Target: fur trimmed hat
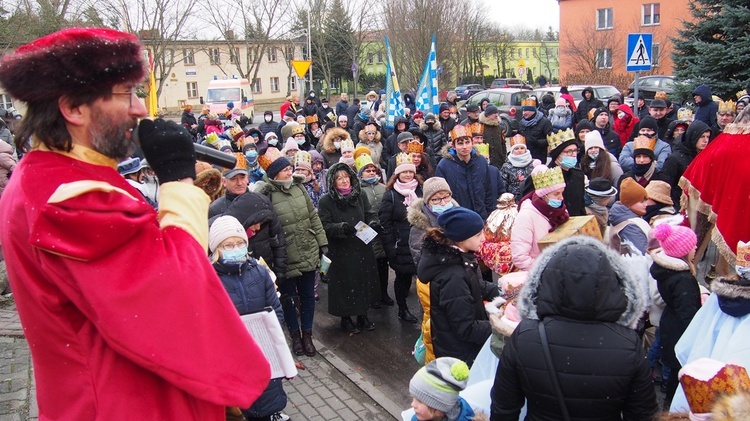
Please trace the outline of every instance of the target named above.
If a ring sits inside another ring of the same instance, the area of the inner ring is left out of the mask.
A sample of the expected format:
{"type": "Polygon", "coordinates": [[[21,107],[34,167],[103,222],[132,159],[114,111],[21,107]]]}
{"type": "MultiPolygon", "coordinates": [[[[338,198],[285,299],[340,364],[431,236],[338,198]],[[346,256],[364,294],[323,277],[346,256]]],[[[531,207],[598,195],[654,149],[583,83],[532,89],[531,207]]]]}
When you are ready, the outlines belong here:
{"type": "Polygon", "coordinates": [[[59,31],[38,39],[17,49],[13,54],[6,55],[0,62],[0,83],[11,96],[30,104],[54,100],[63,96],[78,97],[107,95],[115,84],[142,82],[146,74],[141,45],[136,36],[115,30],[102,28],[70,28],[59,31]]]}

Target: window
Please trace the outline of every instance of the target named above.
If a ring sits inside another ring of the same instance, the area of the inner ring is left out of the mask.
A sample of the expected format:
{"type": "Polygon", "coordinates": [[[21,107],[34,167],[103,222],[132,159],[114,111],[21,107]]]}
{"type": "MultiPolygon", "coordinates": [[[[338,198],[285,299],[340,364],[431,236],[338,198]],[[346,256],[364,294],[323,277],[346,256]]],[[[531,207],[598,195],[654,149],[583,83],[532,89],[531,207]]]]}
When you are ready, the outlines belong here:
{"type": "Polygon", "coordinates": [[[165,52],[166,61],[171,65],[173,66],[174,64],[174,60],[175,54],[174,49],[167,49],[165,52]]]}
{"type": "Polygon", "coordinates": [[[194,65],[195,63],[194,54],[194,50],[192,49],[183,49],[183,60],[185,65],[194,65]]]}
{"type": "Polygon", "coordinates": [[[642,7],[642,26],[659,25],[660,21],[660,3],[653,3],[651,4],[644,4],[642,7]]]}
{"type": "Polygon", "coordinates": [[[522,50],[520,47],[518,50],[518,57],[519,59],[522,58],[522,50]]]}
{"type": "Polygon", "coordinates": [[[658,67],[660,63],[659,57],[660,55],[660,44],[656,43],[652,43],[652,50],[651,59],[652,67],[658,67]]]}
{"type": "Polygon", "coordinates": [[[279,92],[279,78],[277,77],[271,77],[270,79],[270,83],[271,91],[274,92],[279,92]]]}
{"type": "Polygon", "coordinates": [[[288,78],[288,84],[290,91],[296,91],[297,88],[296,85],[297,78],[293,76],[292,76],[288,78]]]}
{"type": "Polygon", "coordinates": [[[610,29],[614,28],[613,27],[613,8],[607,8],[605,9],[597,9],[597,23],[596,30],[610,29]]]}
{"type": "Polygon", "coordinates": [[[515,51],[514,49],[510,49],[510,59],[514,59],[515,51]]]}
{"type": "Polygon", "coordinates": [[[220,57],[220,52],[218,48],[210,48],[208,52],[209,52],[210,64],[215,65],[219,65],[221,64],[220,57]]]}
{"type": "Polygon", "coordinates": [[[383,63],[383,52],[378,52],[377,55],[377,63],[383,63]]]}
{"type": "Polygon", "coordinates": [[[535,58],[537,56],[537,52],[535,47],[533,47],[532,50],[532,54],[535,58]]]}
{"type": "Polygon", "coordinates": [[[527,48],[525,49],[526,57],[527,58],[529,58],[529,48],[527,48]]]}
{"type": "Polygon", "coordinates": [[[367,56],[367,63],[371,65],[372,64],[374,63],[374,55],[372,53],[368,53],[367,56]]]}
{"type": "Polygon", "coordinates": [[[240,64],[239,48],[233,47],[232,46],[229,50],[229,55],[230,53],[229,59],[229,63],[232,64],[240,64]]]}
{"type": "Polygon", "coordinates": [[[253,80],[252,87],[252,92],[255,93],[262,93],[261,80],[260,78],[256,78],[253,80]]]}
{"type": "Polygon", "coordinates": [[[258,54],[258,47],[250,47],[248,50],[248,59],[249,63],[255,63],[257,62],[258,54]]]}
{"type": "Polygon", "coordinates": [[[285,52],[285,58],[287,61],[295,59],[294,58],[294,48],[293,46],[291,47],[286,47],[285,52]]]}
{"type": "Polygon", "coordinates": [[[270,47],[268,53],[268,61],[269,63],[273,63],[277,62],[277,57],[276,48],[274,47],[270,47]]]}
{"type": "Polygon", "coordinates": [[[198,97],[198,93],[197,82],[187,82],[187,97],[190,98],[196,98],[198,97]]]}
{"type": "Polygon", "coordinates": [[[611,49],[598,49],[596,56],[596,65],[598,69],[612,69],[612,53],[611,49]]]}

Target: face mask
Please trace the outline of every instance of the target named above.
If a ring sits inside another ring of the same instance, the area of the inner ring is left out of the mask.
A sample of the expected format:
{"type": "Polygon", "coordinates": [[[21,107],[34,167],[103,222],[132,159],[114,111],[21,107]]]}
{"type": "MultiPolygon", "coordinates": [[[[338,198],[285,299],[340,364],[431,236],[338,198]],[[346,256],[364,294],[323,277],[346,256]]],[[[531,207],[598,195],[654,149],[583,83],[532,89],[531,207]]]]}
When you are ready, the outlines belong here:
{"type": "Polygon", "coordinates": [[[450,118],[452,119],[456,119],[457,117],[457,115],[455,114],[450,114],[450,118]]]}
{"type": "Polygon", "coordinates": [[[553,199],[549,199],[548,204],[551,207],[556,209],[561,207],[563,203],[563,201],[561,200],[553,199]]]}
{"type": "Polygon", "coordinates": [[[454,204],[450,203],[449,203],[445,205],[430,205],[433,212],[439,215],[452,208],[454,204]]]}
{"type": "Polygon", "coordinates": [[[623,119],[625,117],[626,113],[621,111],[620,110],[617,114],[618,119],[623,119]]]}
{"type": "Polygon", "coordinates": [[[268,144],[272,146],[276,146],[278,142],[278,139],[276,138],[271,138],[268,140],[268,144]]]}
{"type": "Polygon", "coordinates": [[[570,157],[566,156],[562,158],[561,163],[560,165],[568,169],[572,168],[576,165],[577,161],[577,157],[570,157]]]}
{"type": "Polygon", "coordinates": [[[145,175],[143,177],[143,183],[146,184],[154,184],[158,181],[157,180],[155,176],[145,175]]]}
{"type": "Polygon", "coordinates": [[[245,154],[247,160],[250,161],[255,161],[255,160],[258,156],[258,152],[255,150],[248,150],[245,154]]]}
{"type": "Polygon", "coordinates": [[[295,139],[296,143],[301,146],[302,145],[306,142],[306,139],[295,139]]]}
{"type": "Polygon", "coordinates": [[[362,181],[368,184],[372,184],[370,185],[377,183],[378,179],[380,179],[376,176],[371,177],[363,178],[362,181]]]}
{"type": "Polygon", "coordinates": [[[341,143],[342,142],[338,142],[334,141],[333,143],[335,148],[338,149],[340,149],[341,143]]]}
{"type": "Polygon", "coordinates": [[[272,116],[265,116],[264,118],[265,122],[271,122],[273,118],[272,116]]]}
{"type": "Polygon", "coordinates": [[[598,151],[597,153],[588,153],[588,155],[591,159],[595,161],[598,157],[599,155],[598,151]]]}
{"type": "Polygon", "coordinates": [[[316,97],[315,96],[315,94],[314,93],[310,93],[309,97],[310,96],[312,98],[316,97]]]}
{"type": "Polygon", "coordinates": [[[248,251],[247,246],[240,248],[235,248],[231,250],[222,250],[222,261],[225,263],[232,263],[245,262],[248,251]]]}

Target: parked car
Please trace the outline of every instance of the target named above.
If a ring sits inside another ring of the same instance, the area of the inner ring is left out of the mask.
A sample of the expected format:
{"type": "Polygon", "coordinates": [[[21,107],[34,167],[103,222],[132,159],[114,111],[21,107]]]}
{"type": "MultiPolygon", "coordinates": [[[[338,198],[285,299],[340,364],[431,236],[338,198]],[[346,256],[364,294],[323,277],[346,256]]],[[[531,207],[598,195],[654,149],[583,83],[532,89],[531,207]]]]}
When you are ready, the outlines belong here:
{"type": "MultiPolygon", "coordinates": [[[[619,95],[620,91],[616,87],[609,85],[571,85],[567,87],[569,92],[573,97],[576,105],[582,100],[582,95],[583,89],[590,86],[593,90],[596,98],[606,103],[609,98],[614,95],[619,95]]],[[[556,99],[560,98],[560,86],[555,87],[547,87],[534,89],[533,94],[537,97],[539,102],[541,102],[541,97],[549,92],[553,94],[556,99]]]]}
{"type": "Polygon", "coordinates": [[[485,89],[483,85],[477,84],[466,84],[457,86],[454,90],[456,92],[458,100],[465,100],[467,99],[476,93],[485,89]]]}
{"type": "MultiPolygon", "coordinates": [[[[642,97],[646,99],[653,99],[656,92],[663,91],[668,95],[672,94],[674,91],[674,76],[655,75],[653,76],[643,76],[639,77],[638,82],[639,97],[642,97]]],[[[635,88],[635,81],[628,86],[627,96],[632,98],[634,96],[635,88]]]]}
{"type": "Polygon", "coordinates": [[[493,80],[491,84],[490,89],[501,88],[512,88],[529,89],[533,88],[520,79],[514,78],[498,78],[493,80]]]}
{"type": "Polygon", "coordinates": [[[483,90],[471,96],[459,109],[461,119],[466,118],[466,107],[469,105],[479,105],[482,100],[486,98],[497,107],[502,121],[503,121],[505,135],[510,134],[511,126],[511,120],[520,118],[521,113],[519,111],[521,105],[521,101],[529,96],[532,92],[531,90],[514,88],[499,88],[483,90]]]}

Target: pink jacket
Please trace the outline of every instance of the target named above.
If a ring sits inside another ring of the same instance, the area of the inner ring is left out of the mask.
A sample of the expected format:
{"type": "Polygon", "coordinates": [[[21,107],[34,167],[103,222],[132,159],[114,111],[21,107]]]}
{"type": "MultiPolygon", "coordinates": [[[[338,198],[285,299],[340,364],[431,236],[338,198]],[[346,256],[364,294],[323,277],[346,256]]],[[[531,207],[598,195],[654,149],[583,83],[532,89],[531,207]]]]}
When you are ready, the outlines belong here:
{"type": "Polygon", "coordinates": [[[529,271],[536,258],[541,252],[537,243],[540,240],[549,233],[551,226],[547,218],[540,213],[532,204],[529,198],[522,203],[518,214],[511,230],[511,246],[512,262],[518,269],[529,271]]]}

